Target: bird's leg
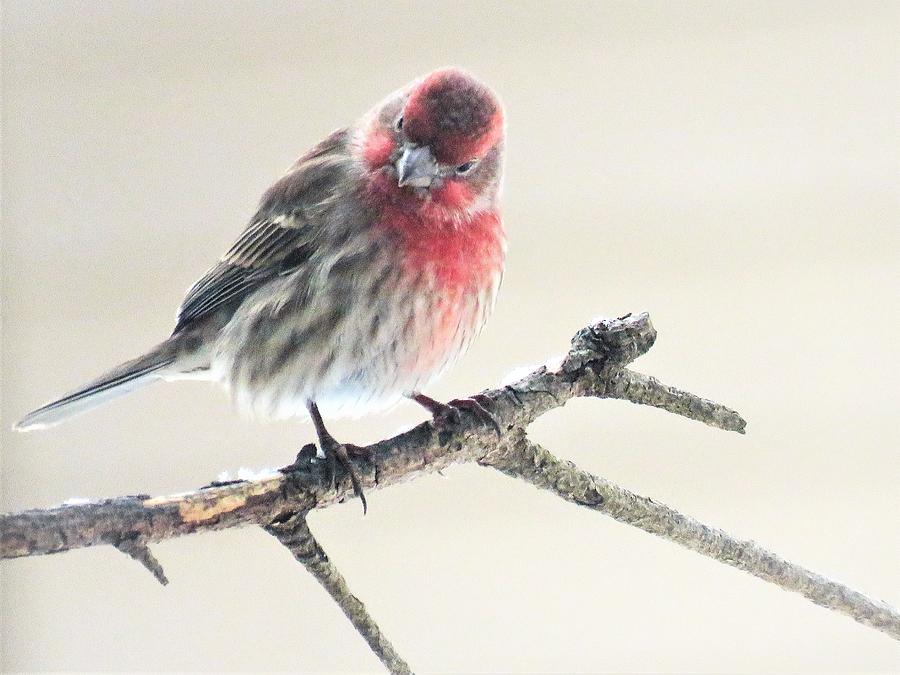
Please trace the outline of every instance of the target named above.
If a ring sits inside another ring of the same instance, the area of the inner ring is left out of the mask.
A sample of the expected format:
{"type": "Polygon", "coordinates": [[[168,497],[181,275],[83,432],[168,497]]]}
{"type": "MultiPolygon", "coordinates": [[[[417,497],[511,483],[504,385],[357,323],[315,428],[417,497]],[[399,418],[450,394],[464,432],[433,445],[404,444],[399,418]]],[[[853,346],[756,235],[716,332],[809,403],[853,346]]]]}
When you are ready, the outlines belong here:
{"type": "Polygon", "coordinates": [[[348,444],[342,444],[336,441],[326,429],[317,405],[312,401],[308,401],[307,407],[315,427],[320,446],[330,466],[333,487],[335,482],[336,467],[335,462],[339,461],[348,474],[354,489],[354,493],[359,497],[362,503],[364,515],[367,511],[367,502],[357,473],[350,460],[349,455],[369,457],[369,453],[363,448],[348,444]]]}
{"type": "Polygon", "coordinates": [[[460,415],[460,410],[466,410],[474,414],[481,422],[494,428],[498,435],[503,434],[500,426],[492,413],[488,411],[485,405],[492,405],[488,397],[479,394],[469,398],[454,399],[446,403],[442,403],[421,393],[414,393],[408,397],[423,407],[431,413],[435,422],[441,424],[459,424],[461,420],[460,415]]]}

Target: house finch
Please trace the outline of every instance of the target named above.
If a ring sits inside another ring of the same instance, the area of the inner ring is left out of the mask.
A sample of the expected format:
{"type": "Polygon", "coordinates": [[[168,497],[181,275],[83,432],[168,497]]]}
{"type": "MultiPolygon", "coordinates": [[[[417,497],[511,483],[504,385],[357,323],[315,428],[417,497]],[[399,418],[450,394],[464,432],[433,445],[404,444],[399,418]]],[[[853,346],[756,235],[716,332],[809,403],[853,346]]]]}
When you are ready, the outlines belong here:
{"type": "Polygon", "coordinates": [[[304,155],[263,195],[258,210],[233,246],[186,294],[171,336],[142,356],[122,364],[83,387],[26,415],[15,427],[20,430],[42,428],[157,380],[208,379],[225,385],[241,409],[271,419],[311,415],[325,456],[339,459],[348,470],[360,497],[359,483],[347,459],[348,446],[337,443],[326,430],[321,415],[358,414],[389,406],[406,395],[443,418],[467,402],[438,403],[420,391],[466,350],[491,311],[503,272],[505,241],[499,208],[504,132],[502,106],[490,89],[467,73],[453,68],[435,71],[390,95],[352,126],[336,131],[304,155]]]}

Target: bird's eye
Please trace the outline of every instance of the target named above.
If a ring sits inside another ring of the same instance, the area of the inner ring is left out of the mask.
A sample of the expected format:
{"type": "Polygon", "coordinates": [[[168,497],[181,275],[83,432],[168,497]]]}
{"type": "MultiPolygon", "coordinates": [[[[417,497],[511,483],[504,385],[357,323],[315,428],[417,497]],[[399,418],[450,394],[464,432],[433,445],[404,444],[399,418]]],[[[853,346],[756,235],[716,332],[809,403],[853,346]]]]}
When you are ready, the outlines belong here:
{"type": "Polygon", "coordinates": [[[394,124],[395,130],[398,132],[402,130],[403,126],[403,117],[401,114],[396,120],[394,124]]]}
{"type": "Polygon", "coordinates": [[[477,160],[473,159],[462,164],[456,167],[456,173],[459,175],[465,175],[469,173],[477,164],[477,160]]]}

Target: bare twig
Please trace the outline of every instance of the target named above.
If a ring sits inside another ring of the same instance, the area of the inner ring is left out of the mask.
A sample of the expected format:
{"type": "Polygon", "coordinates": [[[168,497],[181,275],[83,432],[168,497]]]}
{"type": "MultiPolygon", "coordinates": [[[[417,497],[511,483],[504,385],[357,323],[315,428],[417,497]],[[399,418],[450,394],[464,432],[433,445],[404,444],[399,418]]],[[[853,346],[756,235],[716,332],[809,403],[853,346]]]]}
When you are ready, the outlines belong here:
{"type": "Polygon", "coordinates": [[[301,512],[274,522],[265,527],[266,531],[276,537],[310,573],[314,576],[330,595],[385,666],[389,672],[401,675],[407,675],[412,672],[409,667],[382,633],[375,621],[369,614],[362,602],[351,593],[345,579],[331,562],[309,529],[306,519],[306,514],[301,512]]]}
{"type": "Polygon", "coordinates": [[[618,521],[677,543],[691,550],[742,570],[787,590],[799,593],[816,604],[845,614],[862,624],[874,628],[900,640],[900,614],[886,603],[872,599],[848,587],[786,560],[751,541],[736,539],[724,531],[708,526],[650,499],[635,494],[605,479],[592,475],[568,461],[561,460],[539,445],[520,435],[517,442],[508,444],[504,449],[483,458],[480,463],[496,468],[505,474],[550,491],[568,501],[602,512],[618,521]]]}
{"type": "Polygon", "coordinates": [[[609,380],[604,397],[627,400],[639,404],[653,406],[684,417],[702,422],[707,425],[729,431],[745,433],[746,422],[738,413],[722,405],[662,383],[655,378],[626,369],[622,369],[609,380]]]}
{"type": "Polygon", "coordinates": [[[161,565],[152,553],[144,540],[139,537],[135,537],[122,540],[114,544],[115,547],[135,560],[143,565],[154,577],[161,585],[168,585],[168,580],[161,565]]]}
{"type": "MultiPolygon", "coordinates": [[[[652,346],[657,336],[646,313],[614,320],[599,320],[577,333],[566,356],[552,367],[541,367],[511,385],[481,393],[478,400],[488,407],[502,432],[498,435],[474,415],[464,413],[459,425],[424,423],[406,433],[368,446],[370,460],[355,460],[356,472],[368,492],[437,471],[455,463],[477,461],[551,491],[569,501],[607,513],[617,519],[744,570],[900,639],[900,615],[888,606],[788,562],[750,542],[741,541],[561,461],[526,438],[525,429],[536,418],[576,397],[616,398],[655,407],[719,428],[743,433],[746,423],[735,411],[625,368],[652,346]]],[[[334,486],[328,469],[307,446],[291,465],[252,479],[217,483],[192,492],[164,497],[134,496],[0,515],[0,557],[7,558],[60,552],[82,547],[111,543],[139,560],[160,578],[162,570],[146,548],[146,543],[203,531],[253,524],[261,526],[280,539],[328,590],[386,666],[398,672],[408,672],[408,666],[399,658],[306,528],[305,513],[354,497],[349,478],[343,474],[334,486]]]]}

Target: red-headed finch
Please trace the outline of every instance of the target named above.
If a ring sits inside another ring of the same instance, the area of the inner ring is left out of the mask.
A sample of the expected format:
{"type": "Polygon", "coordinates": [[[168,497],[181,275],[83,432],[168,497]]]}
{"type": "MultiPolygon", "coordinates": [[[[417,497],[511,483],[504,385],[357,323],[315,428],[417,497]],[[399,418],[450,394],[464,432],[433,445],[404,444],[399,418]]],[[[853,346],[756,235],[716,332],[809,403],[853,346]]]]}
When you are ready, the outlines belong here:
{"type": "Polygon", "coordinates": [[[157,380],[206,379],[224,384],[241,408],[268,419],[311,415],[324,453],[347,464],[347,447],[336,442],[325,429],[321,415],[360,414],[410,397],[438,415],[452,410],[420,392],[468,347],[491,312],[503,271],[505,242],[499,207],[505,122],[499,100],[488,87],[460,69],[437,70],[390,95],[352,126],[336,131],[304,155],[263,195],[258,210],[233,246],[189,291],[179,309],[173,335],[144,355],[121,365],[87,385],[26,415],[15,427],[21,430],[42,428],[157,380]]]}

